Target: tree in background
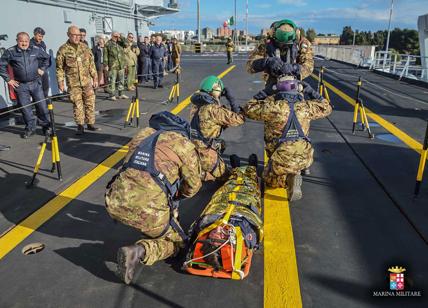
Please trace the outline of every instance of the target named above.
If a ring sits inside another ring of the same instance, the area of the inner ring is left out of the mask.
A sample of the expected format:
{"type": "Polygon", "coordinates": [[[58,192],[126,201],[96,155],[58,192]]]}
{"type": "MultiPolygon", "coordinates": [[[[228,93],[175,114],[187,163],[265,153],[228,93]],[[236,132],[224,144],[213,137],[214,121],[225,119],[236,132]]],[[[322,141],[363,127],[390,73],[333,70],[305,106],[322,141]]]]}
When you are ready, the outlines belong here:
{"type": "Polygon", "coordinates": [[[306,33],[304,29],[300,27],[299,29],[301,36],[302,37],[306,37],[306,33]]]}
{"type": "Polygon", "coordinates": [[[306,32],[306,38],[311,42],[313,42],[316,36],[316,32],[315,29],[312,28],[308,28],[306,32]]]}
{"type": "Polygon", "coordinates": [[[351,45],[353,41],[353,38],[354,32],[351,27],[352,26],[345,26],[343,29],[342,33],[340,37],[340,44],[343,45],[351,45]]]}
{"type": "MultiPolygon", "coordinates": [[[[389,48],[395,52],[403,54],[408,53],[406,54],[420,55],[419,46],[418,31],[411,29],[404,29],[396,28],[392,31],[391,31],[389,48]]],[[[387,31],[383,30],[377,31],[373,33],[370,31],[356,31],[355,32],[355,45],[376,45],[379,51],[385,48],[387,36],[387,31]]],[[[352,45],[354,32],[350,26],[345,26],[340,37],[340,45],[352,45]]]]}

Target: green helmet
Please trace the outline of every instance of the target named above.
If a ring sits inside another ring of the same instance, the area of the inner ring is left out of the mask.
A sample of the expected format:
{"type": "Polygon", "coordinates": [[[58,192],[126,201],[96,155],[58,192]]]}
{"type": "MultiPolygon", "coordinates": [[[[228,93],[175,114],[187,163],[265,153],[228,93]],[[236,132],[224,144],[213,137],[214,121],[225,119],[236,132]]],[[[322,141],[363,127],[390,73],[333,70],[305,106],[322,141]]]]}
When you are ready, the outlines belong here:
{"type": "Polygon", "coordinates": [[[291,20],[287,19],[283,19],[272,24],[272,28],[274,29],[274,38],[277,42],[282,43],[292,43],[296,38],[296,31],[297,27],[295,23],[291,20]],[[279,29],[283,24],[287,24],[293,27],[293,31],[289,31],[289,32],[279,29]]]}
{"type": "Polygon", "coordinates": [[[221,79],[213,75],[212,75],[203,79],[201,83],[200,84],[200,91],[206,92],[208,93],[212,92],[214,85],[217,84],[221,87],[221,91],[222,90],[224,89],[224,85],[221,79]]]}

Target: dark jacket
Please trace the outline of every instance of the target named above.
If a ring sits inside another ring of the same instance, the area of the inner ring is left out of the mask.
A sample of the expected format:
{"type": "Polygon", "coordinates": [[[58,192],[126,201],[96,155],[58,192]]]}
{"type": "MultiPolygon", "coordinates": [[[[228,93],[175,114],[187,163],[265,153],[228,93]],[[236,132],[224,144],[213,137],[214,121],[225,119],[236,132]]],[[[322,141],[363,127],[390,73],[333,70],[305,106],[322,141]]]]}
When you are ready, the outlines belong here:
{"type": "Polygon", "coordinates": [[[150,57],[150,51],[151,45],[146,43],[138,42],[137,45],[140,50],[139,58],[142,59],[148,57],[150,57]]]}
{"type": "Polygon", "coordinates": [[[97,72],[103,69],[103,48],[102,48],[97,45],[92,49],[93,57],[94,55],[94,60],[97,72]]]}
{"type": "Polygon", "coordinates": [[[7,72],[7,66],[9,65],[13,68],[14,79],[20,82],[28,82],[33,81],[40,77],[38,70],[39,69],[46,71],[49,65],[49,55],[42,49],[36,46],[31,46],[26,50],[22,50],[16,45],[5,51],[0,60],[0,76],[7,82],[11,80],[7,72]]]}
{"type": "MultiPolygon", "coordinates": [[[[30,39],[30,46],[36,46],[42,49],[47,53],[48,53],[47,48],[47,47],[44,41],[42,41],[39,43],[36,42],[34,38],[34,37],[30,39]]],[[[49,57],[49,63],[48,67],[50,67],[52,63],[51,57],[49,57]]]]}
{"type": "Polygon", "coordinates": [[[150,51],[150,56],[152,60],[157,60],[162,59],[167,56],[167,51],[164,44],[160,44],[160,45],[155,44],[151,46],[150,51]]]}

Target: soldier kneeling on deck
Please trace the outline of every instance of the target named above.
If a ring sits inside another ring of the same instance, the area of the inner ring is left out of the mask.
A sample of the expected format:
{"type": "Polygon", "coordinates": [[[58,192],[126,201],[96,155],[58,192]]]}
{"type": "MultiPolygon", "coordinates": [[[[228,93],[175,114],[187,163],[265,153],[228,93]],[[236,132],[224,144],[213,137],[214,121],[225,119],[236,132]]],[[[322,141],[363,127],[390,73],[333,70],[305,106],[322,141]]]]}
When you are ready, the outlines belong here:
{"type": "Polygon", "coordinates": [[[302,198],[302,183],[301,170],[309,167],[313,161],[313,150],[310,140],[307,136],[311,121],[328,116],[332,110],[330,103],[311,88],[309,84],[297,80],[292,76],[284,76],[279,78],[276,87],[277,94],[263,98],[252,99],[243,109],[248,118],[265,122],[265,130],[264,137],[266,145],[266,150],[269,161],[268,165],[264,172],[264,178],[267,185],[271,187],[287,187],[289,200],[294,201],[302,198]]]}
{"type": "Polygon", "coordinates": [[[221,134],[224,129],[230,126],[238,126],[243,124],[245,119],[239,108],[230,90],[223,83],[220,78],[213,76],[208,76],[200,83],[200,92],[194,94],[191,98],[192,105],[190,113],[191,117],[192,140],[195,144],[200,157],[202,170],[204,172],[203,179],[206,181],[227,176],[227,168],[221,156],[225,148],[224,140],[220,139],[221,134]],[[230,109],[220,104],[221,96],[224,96],[230,105],[230,109]]]}
{"type": "Polygon", "coordinates": [[[118,261],[118,275],[127,285],[131,282],[138,264],[151,265],[157,261],[173,256],[183,247],[186,237],[178,221],[178,207],[179,199],[191,197],[197,193],[201,186],[201,174],[198,156],[194,145],[190,140],[188,123],[180,118],[166,111],[152,116],[149,123],[150,127],[141,130],[132,140],[129,145],[129,153],[120,171],[108,184],[105,198],[107,211],[112,218],[141,231],[144,238],[132,245],[120,248],[117,255],[118,261]]]}

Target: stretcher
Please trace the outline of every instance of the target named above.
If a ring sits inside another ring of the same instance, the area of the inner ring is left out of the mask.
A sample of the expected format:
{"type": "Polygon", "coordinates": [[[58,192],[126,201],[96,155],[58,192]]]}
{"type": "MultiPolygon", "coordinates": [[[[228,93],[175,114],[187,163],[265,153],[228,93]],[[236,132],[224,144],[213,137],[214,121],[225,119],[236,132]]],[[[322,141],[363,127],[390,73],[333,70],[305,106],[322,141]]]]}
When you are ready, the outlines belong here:
{"type": "Polygon", "coordinates": [[[261,198],[257,175],[254,167],[240,168],[234,168],[232,175],[226,183],[215,193],[199,219],[191,227],[191,240],[186,258],[183,267],[189,274],[219,278],[241,280],[249,275],[254,251],[258,249],[263,237],[263,224],[261,218],[261,198]]]}

